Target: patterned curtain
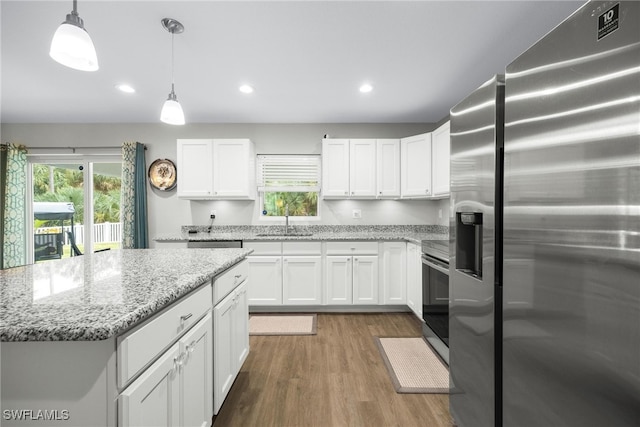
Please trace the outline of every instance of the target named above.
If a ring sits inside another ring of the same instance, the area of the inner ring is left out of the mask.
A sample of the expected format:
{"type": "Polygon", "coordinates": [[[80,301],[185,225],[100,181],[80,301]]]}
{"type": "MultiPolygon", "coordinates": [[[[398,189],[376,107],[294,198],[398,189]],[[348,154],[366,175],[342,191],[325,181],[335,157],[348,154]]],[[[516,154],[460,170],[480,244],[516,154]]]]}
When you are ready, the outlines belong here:
{"type": "Polygon", "coordinates": [[[0,265],[3,269],[26,264],[26,179],[27,151],[25,147],[11,144],[1,144],[0,149],[0,207],[1,219],[0,224],[1,238],[0,265]]]}
{"type": "Polygon", "coordinates": [[[122,247],[125,249],[138,248],[148,248],[148,235],[146,190],[146,173],[145,150],[144,145],[137,142],[124,142],[122,149],[122,189],[121,212],[123,227],[122,247]]]}

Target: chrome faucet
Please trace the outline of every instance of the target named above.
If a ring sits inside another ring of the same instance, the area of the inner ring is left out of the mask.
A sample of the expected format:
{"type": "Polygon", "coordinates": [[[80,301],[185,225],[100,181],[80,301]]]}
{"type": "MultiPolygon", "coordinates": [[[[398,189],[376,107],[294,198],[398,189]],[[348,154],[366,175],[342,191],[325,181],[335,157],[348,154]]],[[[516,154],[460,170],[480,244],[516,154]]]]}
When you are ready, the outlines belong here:
{"type": "Polygon", "coordinates": [[[289,208],[288,203],[285,207],[285,234],[288,234],[289,232],[289,208]]]}

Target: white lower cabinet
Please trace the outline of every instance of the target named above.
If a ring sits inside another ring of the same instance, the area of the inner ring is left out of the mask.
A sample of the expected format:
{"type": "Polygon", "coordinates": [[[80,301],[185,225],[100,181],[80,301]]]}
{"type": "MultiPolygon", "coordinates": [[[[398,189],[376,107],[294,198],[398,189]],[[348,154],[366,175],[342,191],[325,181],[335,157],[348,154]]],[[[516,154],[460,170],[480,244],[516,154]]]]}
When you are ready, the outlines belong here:
{"type": "Polygon", "coordinates": [[[325,286],[326,292],[326,302],[330,305],[349,305],[353,303],[352,281],[353,271],[353,257],[349,256],[326,256],[325,286]]]}
{"type": "Polygon", "coordinates": [[[214,306],[214,338],[213,348],[214,354],[214,369],[213,382],[214,386],[213,413],[218,413],[249,351],[248,327],[247,281],[245,281],[223,299],[214,306]]]}
{"type": "Polygon", "coordinates": [[[259,242],[244,242],[244,248],[253,249],[254,253],[248,258],[251,278],[253,278],[249,286],[249,292],[248,303],[253,306],[302,305],[318,305],[322,303],[322,251],[320,242],[291,241],[287,242],[267,241],[259,242]]]}
{"type": "Polygon", "coordinates": [[[185,335],[180,342],[181,352],[184,356],[180,366],[180,398],[181,402],[180,409],[180,426],[208,426],[212,420],[213,408],[213,333],[212,317],[209,312],[201,322],[185,335]]]}
{"type": "Polygon", "coordinates": [[[407,304],[411,310],[419,317],[417,318],[422,319],[422,274],[421,270],[422,266],[421,261],[421,249],[418,245],[411,243],[407,243],[407,265],[406,269],[407,273],[407,304]]]}
{"type": "Polygon", "coordinates": [[[147,369],[120,394],[118,402],[119,425],[123,427],[136,426],[201,426],[209,424],[213,415],[212,408],[212,335],[211,314],[209,313],[147,369]]]}
{"type": "Polygon", "coordinates": [[[318,255],[316,256],[283,256],[282,280],[283,288],[283,304],[288,305],[318,305],[322,303],[321,293],[322,289],[321,276],[321,264],[322,257],[318,255]]]}
{"type": "Polygon", "coordinates": [[[330,305],[342,305],[361,304],[365,305],[378,303],[378,256],[364,255],[357,256],[326,256],[325,286],[326,292],[326,302],[330,305]]]}
{"type": "Polygon", "coordinates": [[[383,245],[383,254],[382,277],[383,284],[384,304],[395,305],[406,304],[406,243],[402,242],[385,242],[383,245]]]}
{"type": "Polygon", "coordinates": [[[379,250],[377,242],[327,242],[325,250],[326,255],[325,262],[324,286],[326,294],[326,305],[377,305],[379,301],[378,295],[379,291],[378,284],[378,256],[379,250]]]}
{"type": "Polygon", "coordinates": [[[282,305],[282,255],[272,255],[270,256],[252,256],[248,257],[250,275],[253,279],[249,282],[249,305],[282,305]]]}
{"type": "Polygon", "coordinates": [[[378,256],[354,256],[353,289],[353,304],[378,304],[378,256]]]}

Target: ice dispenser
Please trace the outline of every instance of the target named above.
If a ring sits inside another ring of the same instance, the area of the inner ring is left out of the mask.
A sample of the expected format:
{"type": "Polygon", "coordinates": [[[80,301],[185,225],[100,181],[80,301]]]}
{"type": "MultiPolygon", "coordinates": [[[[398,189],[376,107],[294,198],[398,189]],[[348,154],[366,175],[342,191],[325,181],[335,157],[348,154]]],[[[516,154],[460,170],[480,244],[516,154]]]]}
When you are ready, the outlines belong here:
{"type": "Polygon", "coordinates": [[[482,233],[483,235],[482,225],[483,214],[478,212],[456,212],[456,264],[455,268],[460,272],[482,280],[482,233]]]}

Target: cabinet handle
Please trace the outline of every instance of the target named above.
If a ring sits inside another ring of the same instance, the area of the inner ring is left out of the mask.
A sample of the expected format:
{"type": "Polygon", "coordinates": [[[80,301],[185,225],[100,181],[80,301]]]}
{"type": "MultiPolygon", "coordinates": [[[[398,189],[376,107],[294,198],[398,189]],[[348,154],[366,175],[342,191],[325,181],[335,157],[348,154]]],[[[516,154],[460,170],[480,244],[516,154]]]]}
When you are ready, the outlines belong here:
{"type": "Polygon", "coordinates": [[[188,314],[180,316],[180,319],[181,323],[187,320],[193,316],[193,314],[192,313],[188,313],[188,314]]]}
{"type": "Polygon", "coordinates": [[[343,193],[346,195],[348,195],[348,192],[346,191],[343,193]]]}
{"type": "Polygon", "coordinates": [[[187,351],[189,354],[193,353],[194,350],[196,345],[196,340],[192,341],[190,345],[187,346],[187,351]]]}
{"type": "Polygon", "coordinates": [[[358,258],[354,258],[354,261],[357,262],[358,260],[358,258]]]}
{"type": "Polygon", "coordinates": [[[238,279],[242,277],[242,275],[240,274],[238,274],[234,276],[237,280],[238,279]]]}
{"type": "Polygon", "coordinates": [[[379,193],[379,195],[382,195],[383,194],[381,190],[379,193]]]}
{"type": "Polygon", "coordinates": [[[181,354],[173,358],[173,369],[177,372],[182,365],[183,364],[182,359],[182,352],[181,354]]]}

